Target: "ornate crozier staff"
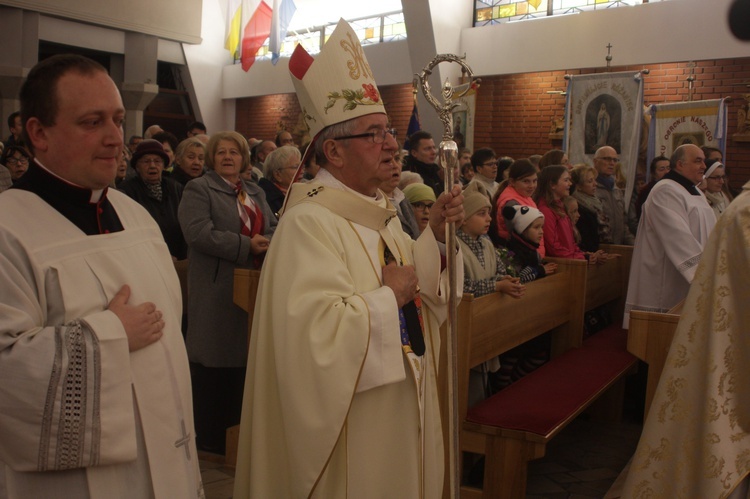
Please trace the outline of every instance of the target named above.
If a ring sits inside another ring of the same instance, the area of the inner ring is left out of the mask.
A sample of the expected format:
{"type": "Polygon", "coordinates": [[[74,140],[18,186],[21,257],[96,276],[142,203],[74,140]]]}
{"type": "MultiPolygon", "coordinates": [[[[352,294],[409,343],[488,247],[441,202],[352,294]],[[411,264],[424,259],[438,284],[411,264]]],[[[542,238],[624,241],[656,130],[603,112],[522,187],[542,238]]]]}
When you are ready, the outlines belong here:
{"type": "MultiPolygon", "coordinates": [[[[447,382],[448,386],[449,450],[449,465],[451,498],[458,498],[460,489],[459,444],[457,385],[457,308],[458,304],[457,291],[457,280],[456,261],[457,247],[455,222],[446,225],[446,252],[448,279],[447,348],[448,370],[447,382]]],[[[479,83],[479,79],[474,80],[472,70],[464,60],[453,54],[438,54],[417,76],[420,82],[423,94],[431,106],[438,112],[439,118],[444,126],[444,133],[439,148],[439,164],[444,170],[445,191],[450,191],[455,183],[454,175],[455,167],[458,161],[458,147],[453,138],[453,121],[452,110],[459,105],[452,100],[456,90],[446,78],[441,91],[443,102],[439,102],[432,94],[428,80],[435,66],[443,62],[451,62],[461,64],[463,74],[468,75],[469,83],[456,95],[461,98],[473,87],[472,83],[479,83]]]]}

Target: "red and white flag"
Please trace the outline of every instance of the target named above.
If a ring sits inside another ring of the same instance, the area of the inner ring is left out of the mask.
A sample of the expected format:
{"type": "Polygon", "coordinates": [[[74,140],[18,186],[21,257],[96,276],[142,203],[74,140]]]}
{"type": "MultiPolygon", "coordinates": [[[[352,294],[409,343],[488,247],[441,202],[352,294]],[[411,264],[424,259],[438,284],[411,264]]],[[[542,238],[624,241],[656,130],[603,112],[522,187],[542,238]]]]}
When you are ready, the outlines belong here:
{"type": "Polygon", "coordinates": [[[241,43],[241,61],[243,70],[247,72],[255,61],[256,54],[270,35],[272,16],[272,7],[264,0],[242,0],[241,43]]]}

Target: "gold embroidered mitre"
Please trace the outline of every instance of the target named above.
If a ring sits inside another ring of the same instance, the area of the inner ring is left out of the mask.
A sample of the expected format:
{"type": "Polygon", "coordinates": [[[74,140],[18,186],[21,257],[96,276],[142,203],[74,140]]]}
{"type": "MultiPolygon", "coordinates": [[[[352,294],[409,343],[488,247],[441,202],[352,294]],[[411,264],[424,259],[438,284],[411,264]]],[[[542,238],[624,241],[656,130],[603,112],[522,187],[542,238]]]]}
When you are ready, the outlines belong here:
{"type": "Polygon", "coordinates": [[[322,129],[328,126],[365,115],[377,113],[386,113],[372,73],[357,35],[347,22],[341,19],[317,58],[313,59],[301,45],[297,45],[289,63],[289,68],[305,121],[310,130],[310,136],[315,138],[322,129]]]}

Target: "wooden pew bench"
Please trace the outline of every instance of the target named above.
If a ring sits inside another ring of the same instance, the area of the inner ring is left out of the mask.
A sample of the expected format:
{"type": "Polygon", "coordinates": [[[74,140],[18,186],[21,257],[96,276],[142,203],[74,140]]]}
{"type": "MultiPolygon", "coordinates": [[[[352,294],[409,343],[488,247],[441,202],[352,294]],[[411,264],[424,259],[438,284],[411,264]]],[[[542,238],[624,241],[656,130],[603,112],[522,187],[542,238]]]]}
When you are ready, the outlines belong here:
{"type": "MultiPolygon", "coordinates": [[[[235,304],[244,310],[248,313],[248,345],[249,345],[255,306],[260,276],[260,271],[256,270],[242,269],[235,269],[234,274],[233,300],[235,304]]],[[[226,453],[224,463],[227,466],[232,467],[236,466],[240,425],[236,425],[227,429],[226,434],[226,453]]]]}
{"type": "Polygon", "coordinates": [[[655,393],[680,317],[684,303],[684,300],[666,313],[650,312],[636,310],[630,311],[630,324],[628,334],[627,350],[643,361],[648,365],[648,370],[644,414],[644,420],[647,415],[655,393]]]}
{"type": "Polygon", "coordinates": [[[526,295],[519,301],[496,293],[479,298],[470,295],[463,298],[458,308],[458,375],[461,466],[468,464],[472,454],[485,456],[483,490],[462,483],[461,498],[525,498],[528,461],[543,457],[547,443],[568,424],[632,371],[637,361],[626,349],[626,337],[620,328],[612,328],[598,333],[584,341],[582,337],[584,311],[608,302],[623,303],[627,274],[622,267],[629,266],[629,259],[610,264],[589,267],[585,261],[559,260],[557,273],[527,285],[526,295]],[[552,360],[469,410],[467,406],[469,369],[551,330],[552,360]]]}

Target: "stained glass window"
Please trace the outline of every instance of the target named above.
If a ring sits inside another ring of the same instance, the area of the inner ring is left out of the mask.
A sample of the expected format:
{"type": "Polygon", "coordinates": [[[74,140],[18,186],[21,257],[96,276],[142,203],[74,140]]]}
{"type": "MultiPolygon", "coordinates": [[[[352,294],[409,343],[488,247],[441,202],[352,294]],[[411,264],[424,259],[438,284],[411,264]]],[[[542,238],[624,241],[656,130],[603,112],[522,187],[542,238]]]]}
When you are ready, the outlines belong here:
{"type": "Polygon", "coordinates": [[[475,0],[475,7],[474,26],[481,26],[519,20],[556,15],[561,15],[614,7],[623,7],[658,2],[667,0],[526,0],[522,1],[516,0],[475,0]]]}

